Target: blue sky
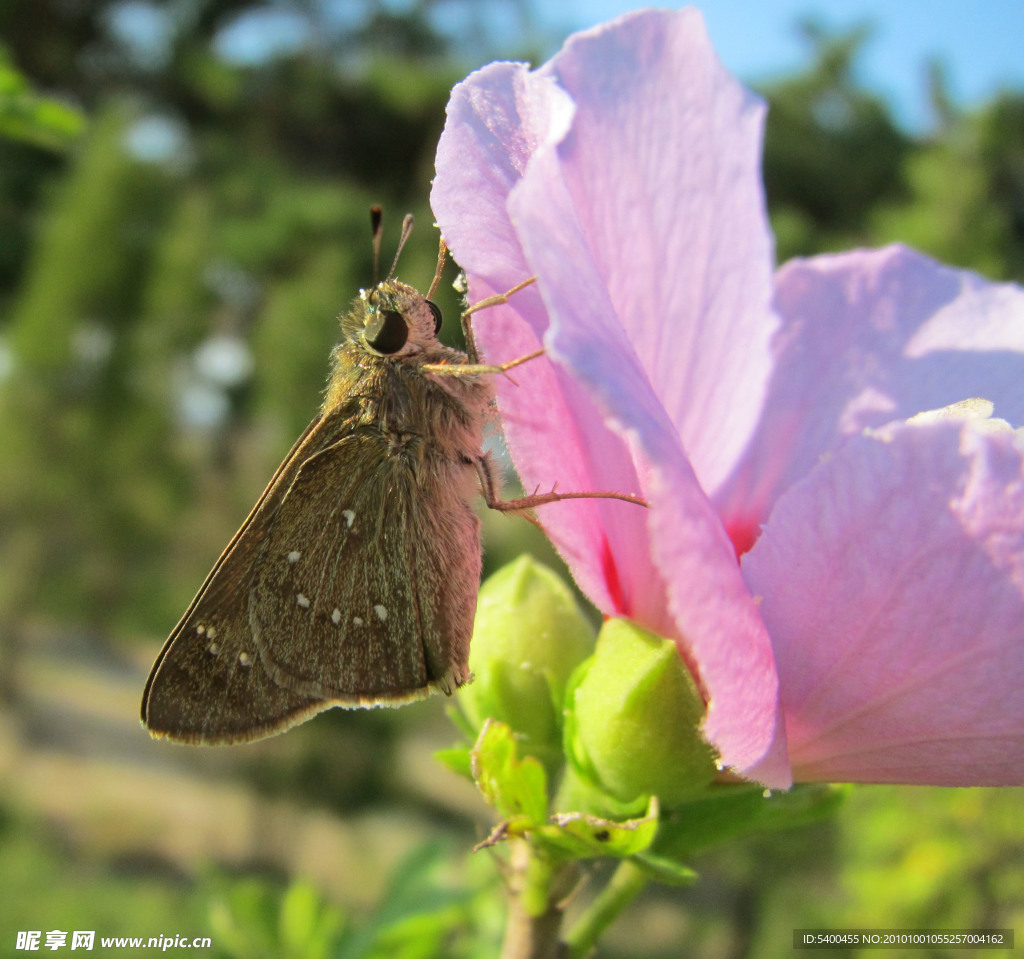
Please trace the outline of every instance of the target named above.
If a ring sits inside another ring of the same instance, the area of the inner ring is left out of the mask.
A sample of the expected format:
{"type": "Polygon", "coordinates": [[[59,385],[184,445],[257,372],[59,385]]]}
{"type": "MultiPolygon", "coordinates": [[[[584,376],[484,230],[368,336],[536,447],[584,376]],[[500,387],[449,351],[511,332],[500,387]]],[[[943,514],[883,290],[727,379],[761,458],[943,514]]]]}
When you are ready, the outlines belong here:
{"type": "MultiPolygon", "coordinates": [[[[867,22],[875,28],[857,64],[861,83],[889,100],[899,121],[913,132],[926,132],[931,122],[924,67],[931,58],[941,59],[954,103],[969,108],[991,97],[1001,87],[1024,89],[1024,0],[704,0],[695,4],[703,11],[714,44],[726,66],[746,82],[767,79],[803,68],[810,57],[795,25],[802,16],[812,15],[834,32],[867,22]]],[[[301,43],[304,29],[296,15],[267,5],[247,12],[223,37],[222,52],[241,61],[262,56],[271,48],[285,48],[301,43]]],[[[528,0],[531,13],[545,36],[560,38],[644,5],[634,0],[528,0]]],[[[511,8],[494,2],[485,8],[496,37],[508,36],[511,49],[492,51],[492,55],[519,55],[522,24],[511,8]]],[[[449,30],[464,35],[474,11],[473,0],[454,0],[439,7],[449,30]]],[[[340,21],[357,18],[364,5],[350,0],[319,0],[340,21]]],[[[140,0],[123,5],[140,23],[133,24],[136,37],[158,8],[140,0]]],[[[399,11],[409,7],[411,0],[385,0],[399,11]]]]}
{"type": "MultiPolygon", "coordinates": [[[[866,86],[888,98],[901,122],[915,131],[927,129],[930,118],[926,94],[924,65],[933,56],[943,61],[954,101],[963,106],[978,104],[1001,87],[1024,88],[1024,0],[704,0],[696,5],[703,11],[714,44],[726,66],[746,81],[766,78],[799,68],[807,62],[807,53],[794,26],[800,16],[811,13],[829,27],[839,29],[870,20],[876,28],[859,61],[859,75],[866,86]]],[[[568,31],[597,24],[641,5],[627,0],[564,0],[556,6],[535,0],[536,15],[543,23],[568,31]]]]}

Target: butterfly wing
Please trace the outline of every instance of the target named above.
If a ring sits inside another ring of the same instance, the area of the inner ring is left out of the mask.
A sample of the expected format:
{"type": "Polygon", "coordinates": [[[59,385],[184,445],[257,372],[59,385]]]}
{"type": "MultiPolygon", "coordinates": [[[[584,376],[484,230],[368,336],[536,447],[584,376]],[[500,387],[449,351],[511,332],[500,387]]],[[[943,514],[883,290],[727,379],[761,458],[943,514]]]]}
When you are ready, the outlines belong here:
{"type": "Polygon", "coordinates": [[[479,523],[470,506],[473,495],[472,467],[461,460],[431,460],[417,438],[397,438],[373,429],[354,432],[328,445],[318,441],[319,429],[299,443],[213,571],[156,662],[144,698],[143,721],[154,734],[194,743],[238,742],[272,735],[332,705],[398,704],[423,697],[435,688],[447,692],[468,679],[468,650],[480,566],[479,523]]]}
{"type": "Polygon", "coordinates": [[[243,741],[271,733],[252,729],[254,714],[272,718],[294,714],[304,706],[290,692],[268,685],[248,681],[242,621],[245,607],[240,600],[247,591],[252,566],[275,511],[311,447],[316,449],[318,437],[328,434],[333,425],[318,415],[298,438],[239,530],[228,544],[160,652],[152,668],[142,697],[142,723],[153,735],[190,743],[243,741]]]}
{"type": "Polygon", "coordinates": [[[468,678],[467,658],[480,566],[479,522],[472,508],[474,473],[471,465],[430,457],[417,436],[399,437],[368,428],[349,435],[305,463],[285,499],[264,544],[250,596],[249,625],[264,668],[280,686],[336,704],[359,706],[408,702],[437,689],[449,692],[468,678]]]}

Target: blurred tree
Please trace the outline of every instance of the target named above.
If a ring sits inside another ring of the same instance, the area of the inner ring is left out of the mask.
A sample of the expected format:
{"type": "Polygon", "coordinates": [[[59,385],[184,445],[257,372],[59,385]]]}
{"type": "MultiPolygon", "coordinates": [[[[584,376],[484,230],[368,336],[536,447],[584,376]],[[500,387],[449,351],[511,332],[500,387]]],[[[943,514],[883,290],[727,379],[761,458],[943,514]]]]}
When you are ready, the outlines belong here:
{"type": "Polygon", "coordinates": [[[273,12],[255,3],[211,2],[192,4],[11,2],[0,13],[13,58],[41,86],[84,104],[94,117],[93,131],[57,184],[42,189],[62,169],[29,153],[23,166],[5,165],[5,212],[23,228],[6,236],[8,314],[2,342],[12,368],[0,394],[0,432],[13,452],[0,471],[4,508],[11,529],[25,531],[4,540],[6,566],[26,574],[5,581],[6,608],[71,619],[101,635],[167,629],[184,599],[183,582],[196,584],[292,438],[313,412],[336,331],[331,318],[371,276],[366,209],[374,198],[395,210],[424,205],[433,149],[455,68],[436,69],[446,45],[418,8],[405,26],[381,4],[369,4],[358,21],[331,20],[328,4],[282,4],[303,25],[302,42],[277,54],[259,18],[273,12]],[[245,15],[269,52],[243,63],[224,53],[224,34],[245,15]],[[259,363],[259,416],[248,401],[253,348],[259,363]],[[360,61],[341,62],[335,53],[359,49],[360,61]],[[206,479],[216,464],[227,468],[212,486],[206,479]],[[175,558],[171,542],[193,547],[175,558]],[[209,524],[204,505],[223,519],[209,524]],[[236,488],[225,503],[223,484],[236,488]]]}
{"type": "Polygon", "coordinates": [[[79,112],[51,98],[41,95],[32,89],[27,79],[13,66],[5,49],[0,46],[0,137],[23,141],[58,150],[68,145],[82,129],[83,119],[79,112]]]}
{"type": "Polygon", "coordinates": [[[932,69],[932,98],[940,123],[935,133],[918,144],[906,163],[907,196],[882,203],[871,211],[872,233],[879,243],[898,239],[946,262],[976,270],[992,278],[1024,281],[1024,96],[1007,90],[977,112],[965,112],[952,105],[941,69],[932,69]]]}
{"type": "Polygon", "coordinates": [[[770,103],[765,142],[764,173],[768,200],[777,237],[779,259],[864,243],[872,209],[880,202],[904,195],[904,165],[911,148],[911,140],[897,128],[884,101],[866,92],[856,81],[854,63],[871,32],[863,26],[834,36],[813,20],[804,20],[800,28],[813,53],[811,67],[797,75],[761,88],[770,103]]]}
{"type": "Polygon", "coordinates": [[[800,27],[814,54],[810,67],[797,75],[761,87],[769,103],[764,162],[766,188],[779,261],[816,252],[897,241],[907,243],[948,263],[971,268],[995,278],[1024,279],[1024,95],[1007,90],[979,111],[965,112],[953,103],[941,63],[933,62],[927,66],[926,79],[937,124],[935,132],[916,139],[899,130],[885,101],[864,91],[856,79],[856,58],[871,35],[867,26],[832,35],[814,20],[805,20],[800,27]]]}
{"type": "Polygon", "coordinates": [[[80,112],[56,99],[39,93],[15,66],[5,47],[0,46],[0,303],[15,283],[24,265],[27,240],[41,185],[46,175],[60,166],[59,153],[69,147],[83,130],[84,118],[80,112]]]}
{"type": "MultiPolygon", "coordinates": [[[[0,430],[11,453],[0,469],[0,497],[8,528],[29,527],[36,543],[31,552],[37,564],[30,606],[77,621],[80,626],[95,626],[120,607],[123,597],[139,591],[159,538],[165,533],[163,514],[172,501],[173,473],[160,438],[166,431],[159,408],[136,401],[133,384],[137,370],[130,336],[136,316],[139,273],[166,199],[158,172],[138,165],[121,150],[124,115],[116,108],[98,117],[73,172],[58,191],[31,255],[19,295],[12,304],[5,334],[14,365],[0,395],[0,430]]],[[[4,555],[6,567],[24,569],[23,555],[4,555]]],[[[3,545],[5,550],[25,541],[17,536],[3,545]]]]}
{"type": "Polygon", "coordinates": [[[1003,221],[1006,241],[1006,259],[1004,275],[1020,282],[1024,281],[1024,96],[1020,92],[1004,91],[991,105],[984,109],[981,116],[979,137],[981,160],[985,170],[986,188],[985,199],[1000,215],[1003,221]]]}
{"type": "MultiPolygon", "coordinates": [[[[61,156],[42,146],[5,139],[0,109],[0,444],[0,681],[10,700],[17,694],[19,653],[40,631],[100,642],[165,636],[289,446],[316,409],[338,329],[334,318],[373,277],[367,211],[372,201],[386,207],[385,250],[397,235],[401,214],[411,208],[422,225],[432,222],[426,200],[448,89],[466,71],[451,58],[452,36],[438,4],[422,1],[399,16],[382,0],[356,5],[306,0],[275,4],[205,0],[88,2],[14,0],[0,7],[0,28],[10,51],[10,75],[42,102],[77,103],[92,120],[87,136],[61,156]]],[[[437,239],[421,227],[403,257],[402,275],[423,284],[432,275],[437,239]]],[[[380,765],[362,777],[350,768],[344,803],[379,795],[380,765]]],[[[367,756],[384,756],[393,737],[387,723],[373,719],[367,756]]],[[[298,776],[290,788],[319,798],[337,780],[319,776],[313,786],[298,776]]],[[[446,289],[439,297],[449,319],[457,320],[453,294],[446,289]]],[[[498,0],[474,8],[509,6],[498,0]]],[[[253,768],[262,783],[272,774],[253,768]]]]}

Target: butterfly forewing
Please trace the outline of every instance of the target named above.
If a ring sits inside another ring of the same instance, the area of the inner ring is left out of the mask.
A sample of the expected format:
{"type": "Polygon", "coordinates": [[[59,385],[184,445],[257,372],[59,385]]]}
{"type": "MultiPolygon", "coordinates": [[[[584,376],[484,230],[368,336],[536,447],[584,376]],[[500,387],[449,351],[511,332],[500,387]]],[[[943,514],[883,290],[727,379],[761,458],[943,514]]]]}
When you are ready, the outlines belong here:
{"type": "Polygon", "coordinates": [[[433,688],[449,692],[470,678],[466,664],[479,570],[479,522],[469,505],[476,476],[471,462],[437,455],[417,437],[362,427],[350,432],[334,415],[311,424],[219,561],[159,656],[143,698],[143,721],[152,733],[187,742],[214,744],[246,741],[277,733],[327,707],[404,703],[426,696],[433,688]],[[424,496],[443,507],[441,512],[423,509],[424,496]]]}
{"type": "Polygon", "coordinates": [[[254,563],[277,508],[305,458],[321,446],[337,426],[328,418],[316,417],[295,443],[244,523],[225,549],[183,617],[169,637],[153,666],[142,698],[142,721],[152,734],[195,743],[235,742],[258,738],[312,715],[318,709],[314,701],[262,681],[264,677],[250,673],[257,654],[250,636],[245,603],[254,563]]]}
{"type": "MultiPolygon", "coordinates": [[[[441,476],[415,437],[403,438],[371,429],[361,429],[321,451],[304,463],[282,504],[265,539],[250,594],[249,611],[251,631],[260,652],[262,665],[277,683],[299,694],[323,698],[325,705],[367,705],[405,702],[425,696],[432,688],[452,688],[465,680],[469,636],[461,586],[440,598],[426,583],[468,582],[475,590],[479,560],[468,561],[464,551],[450,557],[459,567],[426,570],[427,557],[417,544],[430,541],[429,512],[422,507],[424,497],[435,497],[441,476]],[[459,607],[455,616],[448,615],[452,603],[459,607]]],[[[478,542],[478,521],[463,497],[448,517],[449,534],[469,543],[478,542]]],[[[457,464],[449,468],[471,480],[471,467],[457,464]]]]}

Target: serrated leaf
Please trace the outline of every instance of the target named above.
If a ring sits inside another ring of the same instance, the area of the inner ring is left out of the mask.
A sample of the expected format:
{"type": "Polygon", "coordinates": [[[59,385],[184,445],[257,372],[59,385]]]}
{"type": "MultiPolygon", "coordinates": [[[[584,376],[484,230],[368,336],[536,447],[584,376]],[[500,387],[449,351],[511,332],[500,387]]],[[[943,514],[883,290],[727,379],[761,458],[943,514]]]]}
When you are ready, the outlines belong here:
{"type": "Polygon", "coordinates": [[[514,734],[508,725],[492,720],[486,720],[471,754],[471,764],[474,780],[483,797],[507,823],[509,834],[517,834],[545,823],[548,802],[546,773],[541,763],[532,757],[518,758],[514,734]]]}
{"type": "Polygon", "coordinates": [[[652,797],[644,817],[620,821],[616,821],[582,813],[568,813],[552,816],[548,824],[535,831],[536,840],[560,857],[573,859],[609,856],[619,858],[633,856],[646,850],[652,844],[658,829],[658,801],[652,797]]]}

